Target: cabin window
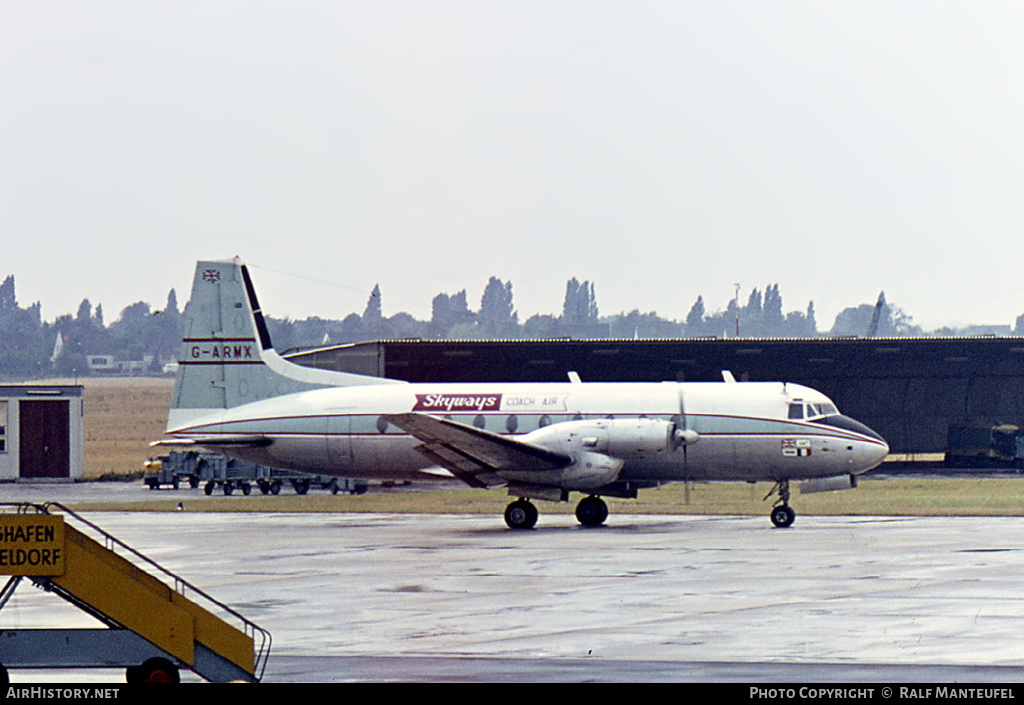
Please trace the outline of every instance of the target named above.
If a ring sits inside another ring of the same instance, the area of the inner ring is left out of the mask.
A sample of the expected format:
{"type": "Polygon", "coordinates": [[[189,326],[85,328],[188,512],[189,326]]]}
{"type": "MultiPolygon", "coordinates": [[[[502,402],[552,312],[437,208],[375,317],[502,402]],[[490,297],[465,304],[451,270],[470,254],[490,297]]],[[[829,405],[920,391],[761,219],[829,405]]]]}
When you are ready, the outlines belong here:
{"type": "Polygon", "coordinates": [[[8,401],[0,401],[0,453],[6,452],[6,430],[8,423],[8,418],[7,413],[8,405],[8,401]]]}
{"type": "Polygon", "coordinates": [[[389,427],[389,421],[382,417],[378,417],[376,423],[376,427],[379,433],[383,434],[386,433],[389,427]]]}
{"type": "Polygon", "coordinates": [[[799,403],[793,403],[789,405],[788,419],[800,419],[804,418],[804,409],[803,404],[799,403]]]}
{"type": "Polygon", "coordinates": [[[518,420],[516,415],[509,415],[506,420],[506,428],[509,433],[513,433],[517,430],[518,426],[518,420]]]}
{"type": "Polygon", "coordinates": [[[550,416],[546,415],[541,416],[538,424],[539,428],[545,427],[551,424],[550,416]]]}
{"type": "Polygon", "coordinates": [[[481,429],[485,429],[486,423],[485,417],[482,415],[478,415],[474,418],[473,423],[474,427],[481,429]]]}

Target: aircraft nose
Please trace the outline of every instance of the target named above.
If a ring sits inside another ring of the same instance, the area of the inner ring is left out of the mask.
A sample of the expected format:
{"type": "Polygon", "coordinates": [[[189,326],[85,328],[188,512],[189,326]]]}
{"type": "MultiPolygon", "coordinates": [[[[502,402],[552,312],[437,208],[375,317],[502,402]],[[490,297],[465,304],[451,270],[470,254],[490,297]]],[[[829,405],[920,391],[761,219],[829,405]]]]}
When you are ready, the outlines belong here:
{"type": "Polygon", "coordinates": [[[871,469],[877,466],[883,462],[889,453],[890,449],[889,445],[882,436],[873,430],[865,426],[870,436],[875,440],[869,452],[870,464],[867,469],[871,469]]]}
{"type": "Polygon", "coordinates": [[[881,464],[885,459],[889,453],[890,449],[888,443],[878,434],[865,426],[864,427],[871,440],[866,439],[859,443],[858,459],[860,468],[858,472],[865,472],[874,468],[881,464]]]}
{"type": "Polygon", "coordinates": [[[890,449],[887,443],[883,439],[880,444],[872,444],[872,448],[869,452],[870,464],[867,469],[871,469],[878,466],[884,461],[888,454],[890,449]]]}
{"type": "Polygon", "coordinates": [[[856,433],[865,438],[853,444],[856,448],[854,464],[857,468],[855,472],[860,474],[876,467],[883,462],[890,450],[887,443],[882,436],[864,424],[842,414],[825,418],[822,423],[856,433]]]}

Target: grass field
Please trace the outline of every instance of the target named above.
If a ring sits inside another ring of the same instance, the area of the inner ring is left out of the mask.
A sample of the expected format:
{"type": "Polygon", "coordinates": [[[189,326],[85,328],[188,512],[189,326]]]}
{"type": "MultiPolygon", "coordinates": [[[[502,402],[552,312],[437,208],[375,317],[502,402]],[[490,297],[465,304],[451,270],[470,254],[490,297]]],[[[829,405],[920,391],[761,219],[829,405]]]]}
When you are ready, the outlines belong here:
{"type": "MultiPolygon", "coordinates": [[[[1024,478],[915,478],[864,480],[856,490],[808,495],[794,493],[791,502],[799,515],[990,516],[1024,516],[1024,478]]],[[[500,515],[510,500],[504,490],[467,490],[438,491],[378,491],[356,496],[312,492],[308,495],[206,497],[201,490],[168,493],[160,498],[140,494],[138,502],[94,503],[75,506],[95,511],[111,510],[170,511],[176,509],[179,501],[190,511],[243,512],[360,512],[477,514],[500,515]]],[[[680,484],[642,491],[638,500],[607,499],[612,514],[767,515],[771,504],[762,500],[771,487],[767,484],[707,483],[685,487],[680,484]]],[[[538,502],[542,514],[573,513],[575,504],[538,502]]]]}
{"type": "MultiPolygon", "coordinates": [[[[949,478],[918,476],[894,479],[862,479],[856,490],[802,496],[794,489],[791,501],[799,515],[851,515],[1024,516],[1024,478],[1008,477],[949,478]]],[[[162,436],[173,385],[170,379],[92,379],[85,381],[85,478],[140,475],[145,460],[156,454],[148,444],[162,436]]],[[[196,490],[190,503],[190,494],[177,492],[158,499],[140,493],[140,500],[127,507],[123,502],[107,506],[93,502],[88,509],[172,510],[182,500],[189,511],[369,512],[400,512],[500,514],[509,500],[504,490],[465,490],[431,492],[377,491],[357,496],[312,492],[308,495],[206,497],[196,490]]],[[[767,484],[708,483],[690,486],[676,485],[641,492],[638,500],[608,500],[611,513],[766,515],[771,504],[762,500],[771,487],[767,484]]],[[[575,504],[542,503],[541,514],[572,513],[575,504]]]]}
{"type": "Polygon", "coordinates": [[[148,444],[161,438],[165,427],[173,389],[173,380],[160,378],[101,378],[85,380],[84,385],[84,429],[85,479],[94,479],[108,475],[129,476],[141,474],[144,462],[155,452],[148,444]]]}

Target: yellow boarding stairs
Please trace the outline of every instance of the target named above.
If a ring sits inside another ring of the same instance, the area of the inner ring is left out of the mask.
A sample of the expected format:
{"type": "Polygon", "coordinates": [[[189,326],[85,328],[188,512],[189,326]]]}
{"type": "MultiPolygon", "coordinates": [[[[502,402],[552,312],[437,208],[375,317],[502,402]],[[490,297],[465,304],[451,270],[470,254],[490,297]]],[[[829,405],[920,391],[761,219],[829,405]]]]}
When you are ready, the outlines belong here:
{"type": "Polygon", "coordinates": [[[7,668],[88,668],[127,667],[127,682],[178,682],[178,668],[185,667],[213,682],[256,681],[262,678],[271,644],[271,634],[56,502],[43,504],[0,504],[0,575],[12,576],[0,592],[0,610],[5,606],[21,580],[27,576],[35,585],[62,598],[100,620],[107,627],[94,629],[0,629],[0,682],[7,682],[7,668]],[[158,573],[172,588],[146,571],[158,573]],[[199,602],[221,613],[219,617],[199,602]]]}

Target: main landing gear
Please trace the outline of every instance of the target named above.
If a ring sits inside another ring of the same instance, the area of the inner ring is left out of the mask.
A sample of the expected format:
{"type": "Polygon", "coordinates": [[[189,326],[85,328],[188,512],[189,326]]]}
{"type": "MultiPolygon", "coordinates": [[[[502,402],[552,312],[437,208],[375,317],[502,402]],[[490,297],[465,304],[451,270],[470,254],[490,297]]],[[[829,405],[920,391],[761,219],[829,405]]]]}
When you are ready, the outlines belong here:
{"type": "MultiPolygon", "coordinates": [[[[509,504],[505,511],[504,517],[508,527],[515,529],[529,529],[534,527],[538,518],[538,512],[535,506],[526,498],[521,498],[509,504]]],[[[594,527],[602,525],[608,517],[608,508],[606,503],[599,497],[592,495],[584,498],[578,503],[575,513],[577,519],[583,527],[594,527]]]]}
{"type": "Polygon", "coordinates": [[[606,504],[601,498],[592,495],[582,499],[578,504],[575,513],[577,519],[581,525],[589,527],[601,526],[608,517],[608,509],[606,504]]]}
{"type": "Polygon", "coordinates": [[[779,496],[770,513],[770,518],[774,526],[778,528],[787,528],[792,525],[796,517],[796,513],[788,504],[790,498],[789,479],[778,481],[766,497],[765,501],[777,491],[779,496]]]}
{"type": "Polygon", "coordinates": [[[538,518],[538,512],[535,506],[526,498],[521,498],[507,505],[504,515],[506,523],[510,528],[517,529],[530,529],[534,527],[538,518]]]}

